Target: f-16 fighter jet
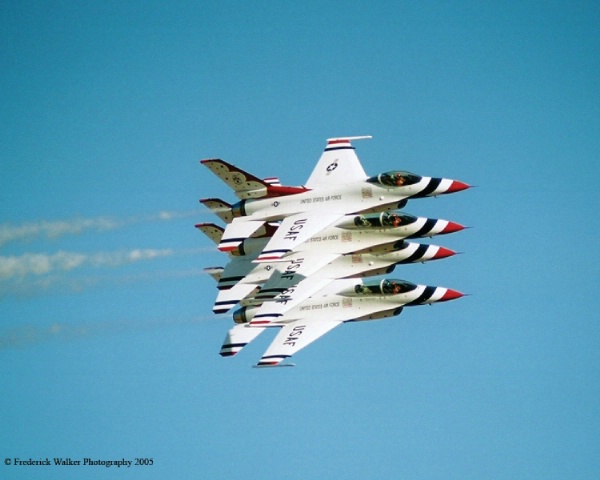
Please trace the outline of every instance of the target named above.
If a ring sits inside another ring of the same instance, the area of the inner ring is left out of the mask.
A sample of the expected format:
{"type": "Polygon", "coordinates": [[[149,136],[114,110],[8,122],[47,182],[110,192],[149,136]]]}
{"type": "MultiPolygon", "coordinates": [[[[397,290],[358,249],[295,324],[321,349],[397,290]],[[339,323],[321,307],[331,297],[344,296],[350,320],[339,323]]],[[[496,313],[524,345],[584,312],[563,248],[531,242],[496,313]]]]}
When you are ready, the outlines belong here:
{"type": "Polygon", "coordinates": [[[235,354],[245,344],[246,340],[254,338],[251,330],[258,327],[259,333],[266,327],[281,327],[280,331],[262,357],[257,366],[261,367],[284,366],[280,363],[337,326],[348,322],[374,320],[399,315],[404,307],[430,304],[452,300],[462,297],[462,293],[448,288],[419,285],[406,281],[386,278],[382,280],[363,281],[359,279],[345,279],[337,280],[312,297],[308,298],[274,320],[260,317],[256,308],[244,307],[234,312],[234,321],[239,324],[233,335],[229,332],[221,351],[221,355],[228,356],[235,354]]]}
{"type": "MultiPolygon", "coordinates": [[[[235,257],[225,268],[218,285],[219,292],[213,309],[214,313],[224,313],[250,294],[256,295],[256,287],[271,278],[254,300],[272,299],[276,292],[283,292],[294,286],[296,290],[295,300],[299,302],[302,291],[306,297],[335,278],[351,276],[372,276],[390,272],[396,264],[424,262],[451,256],[455,252],[433,245],[424,245],[401,241],[406,238],[417,238],[455,232],[463,229],[462,225],[444,220],[428,219],[399,212],[390,214],[386,212],[380,214],[344,216],[337,226],[327,228],[315,237],[299,245],[295,254],[284,257],[280,262],[257,258],[256,254],[269,240],[267,235],[244,240],[232,253],[249,253],[243,257],[235,257]],[[302,279],[319,274],[302,288],[297,285],[302,279]],[[257,260],[263,264],[256,265],[257,260]]],[[[218,244],[222,230],[214,224],[200,224],[196,226],[218,244]]]]}
{"type": "MultiPolygon", "coordinates": [[[[239,303],[245,306],[261,307],[254,311],[264,319],[276,319],[302,301],[338,278],[352,278],[369,277],[391,273],[396,265],[429,261],[453,256],[455,252],[444,247],[414,243],[400,240],[394,244],[396,250],[386,253],[371,253],[349,254],[339,256],[333,261],[319,270],[314,271],[305,264],[305,259],[300,255],[292,255],[290,261],[276,263],[274,272],[263,286],[241,282],[230,290],[220,290],[213,309],[214,313],[225,313],[239,303]],[[242,299],[237,298],[247,291],[251,292],[242,299]]],[[[257,327],[248,328],[243,324],[237,324],[228,333],[220,353],[224,356],[231,356],[238,352],[260,334],[264,330],[257,327]]],[[[218,267],[204,269],[219,281],[225,269],[218,267]]],[[[265,266],[261,263],[257,268],[265,266]]]]}
{"type": "Polygon", "coordinates": [[[265,248],[264,256],[277,259],[292,250],[294,245],[314,236],[322,230],[339,221],[344,215],[352,213],[371,213],[402,208],[408,199],[452,193],[469,188],[465,183],[450,179],[425,177],[402,171],[391,171],[370,177],[366,174],[350,141],[369,137],[345,137],[329,139],[325,150],[304,186],[292,187],[280,185],[278,181],[262,180],[220,159],[208,159],[201,162],[233,189],[241,201],[232,206],[233,221],[228,224],[218,248],[222,251],[232,250],[259,228],[264,222],[282,220],[277,233],[265,248]]]}

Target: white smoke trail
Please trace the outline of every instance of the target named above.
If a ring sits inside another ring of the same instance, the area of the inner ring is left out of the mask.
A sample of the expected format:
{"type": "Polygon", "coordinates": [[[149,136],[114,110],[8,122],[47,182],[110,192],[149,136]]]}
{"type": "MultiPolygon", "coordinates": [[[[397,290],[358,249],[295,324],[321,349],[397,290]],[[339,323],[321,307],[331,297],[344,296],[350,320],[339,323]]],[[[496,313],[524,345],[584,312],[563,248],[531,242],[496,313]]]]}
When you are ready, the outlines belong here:
{"type": "Polygon", "coordinates": [[[30,254],[26,257],[0,257],[0,301],[5,298],[30,298],[45,294],[80,293],[93,288],[108,288],[128,286],[142,283],[186,278],[207,275],[203,268],[195,268],[171,271],[157,270],[124,274],[123,272],[116,273],[95,274],[90,271],[76,275],[72,269],[87,266],[106,267],[111,270],[117,267],[137,261],[179,256],[196,255],[214,250],[214,248],[197,248],[177,251],[163,250],[134,250],[127,252],[96,253],[89,255],[74,253],[59,255],[30,254]]]}
{"type": "Polygon", "coordinates": [[[79,219],[56,221],[52,222],[46,221],[32,222],[20,225],[4,224],[0,225],[0,247],[10,242],[21,240],[30,240],[36,237],[41,236],[51,239],[70,234],[74,235],[82,233],[85,230],[107,231],[117,228],[120,224],[117,220],[106,217],[100,217],[91,219],[79,219]]]}
{"type": "Polygon", "coordinates": [[[169,221],[198,215],[197,211],[179,212],[162,211],[158,213],[142,216],[137,216],[121,219],[110,217],[81,218],[68,220],[31,222],[20,225],[5,223],[0,225],[0,247],[14,241],[29,241],[39,237],[44,237],[48,239],[53,239],[67,235],[77,235],[87,231],[94,231],[99,232],[112,230],[142,223],[169,221]]]}
{"type": "Polygon", "coordinates": [[[136,249],[128,251],[103,252],[88,254],[60,251],[54,254],[40,253],[27,253],[16,256],[0,256],[0,282],[16,278],[22,278],[30,275],[37,276],[47,275],[57,272],[64,272],[85,266],[100,267],[115,267],[140,261],[172,256],[175,252],[171,249],[136,249]]]}

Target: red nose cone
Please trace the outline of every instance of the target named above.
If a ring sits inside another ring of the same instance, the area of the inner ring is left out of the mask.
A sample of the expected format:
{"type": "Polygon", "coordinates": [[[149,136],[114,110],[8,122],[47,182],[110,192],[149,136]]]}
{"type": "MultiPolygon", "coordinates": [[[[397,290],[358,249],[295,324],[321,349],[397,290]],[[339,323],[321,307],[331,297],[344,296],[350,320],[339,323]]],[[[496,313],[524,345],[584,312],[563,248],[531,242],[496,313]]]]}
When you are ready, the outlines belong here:
{"type": "Polygon", "coordinates": [[[447,301],[456,299],[460,298],[465,295],[455,290],[449,289],[447,289],[447,291],[439,301],[447,301]]]}
{"type": "Polygon", "coordinates": [[[448,189],[446,193],[452,193],[464,190],[465,190],[471,187],[467,184],[456,180],[453,180],[451,185],[449,189],[448,189]]]}
{"type": "Polygon", "coordinates": [[[456,252],[444,247],[440,247],[438,251],[433,258],[436,259],[440,259],[449,257],[455,255],[456,252]]]}
{"type": "Polygon", "coordinates": [[[457,223],[449,221],[448,224],[441,233],[446,234],[455,232],[463,230],[465,227],[457,223]]]}

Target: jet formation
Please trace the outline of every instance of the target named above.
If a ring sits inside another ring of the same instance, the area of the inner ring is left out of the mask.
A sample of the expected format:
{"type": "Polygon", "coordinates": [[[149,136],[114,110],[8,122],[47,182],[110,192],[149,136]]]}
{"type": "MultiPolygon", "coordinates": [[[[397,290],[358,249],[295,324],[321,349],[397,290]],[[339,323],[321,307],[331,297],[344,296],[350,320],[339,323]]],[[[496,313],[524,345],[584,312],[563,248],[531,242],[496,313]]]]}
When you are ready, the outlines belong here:
{"type": "Polygon", "coordinates": [[[420,285],[389,275],[397,265],[426,262],[451,257],[456,253],[445,247],[414,241],[419,239],[458,232],[465,227],[453,221],[415,216],[403,211],[409,200],[450,194],[468,189],[468,184],[452,179],[423,176],[400,170],[384,172],[374,176],[367,176],[351,142],[371,136],[329,138],[326,147],[306,183],[300,186],[283,186],[277,177],[261,179],[221,159],[200,160],[202,164],[230,187],[239,200],[234,205],[216,197],[199,200],[225,224],[202,223],[195,226],[212,240],[229,258],[225,267],[211,267],[204,269],[217,281],[217,292],[213,307],[213,313],[224,314],[233,310],[233,327],[228,331],[220,351],[222,357],[234,356],[268,327],[280,330],[255,367],[293,366],[287,359],[334,328],[344,323],[381,319],[398,315],[407,307],[432,304],[457,299],[464,295],[459,291],[440,286],[420,285]]]}

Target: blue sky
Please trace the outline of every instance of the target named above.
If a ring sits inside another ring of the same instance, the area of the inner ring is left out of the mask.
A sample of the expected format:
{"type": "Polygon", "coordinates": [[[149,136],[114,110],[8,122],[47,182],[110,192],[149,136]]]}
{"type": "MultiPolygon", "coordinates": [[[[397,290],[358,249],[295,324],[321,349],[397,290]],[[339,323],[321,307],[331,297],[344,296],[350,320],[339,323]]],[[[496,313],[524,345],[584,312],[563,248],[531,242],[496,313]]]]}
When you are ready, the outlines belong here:
{"type": "Polygon", "coordinates": [[[597,478],[600,473],[600,327],[598,323],[597,180],[600,173],[600,7],[592,2],[305,2],[301,4],[226,2],[10,2],[1,10],[0,93],[0,381],[0,462],[5,458],[154,458],[154,465],[116,473],[113,467],[0,467],[1,478],[165,478],[348,478],[597,478]],[[451,287],[472,295],[446,304],[410,309],[394,319],[342,326],[295,355],[296,369],[252,370],[273,335],[264,334],[233,359],[217,355],[232,318],[210,313],[216,290],[202,267],[225,264],[226,259],[192,225],[216,220],[197,200],[209,196],[235,199],[197,160],[218,156],[263,177],[277,175],[286,184],[303,184],[330,136],[373,135],[373,139],[355,143],[367,173],[398,169],[459,179],[478,187],[446,198],[414,200],[405,211],[416,215],[446,218],[474,228],[434,241],[464,254],[439,262],[395,269],[394,276],[421,283],[451,287]]]}

